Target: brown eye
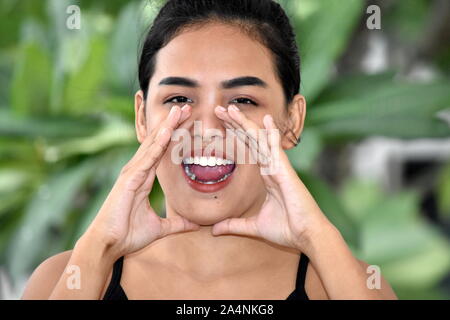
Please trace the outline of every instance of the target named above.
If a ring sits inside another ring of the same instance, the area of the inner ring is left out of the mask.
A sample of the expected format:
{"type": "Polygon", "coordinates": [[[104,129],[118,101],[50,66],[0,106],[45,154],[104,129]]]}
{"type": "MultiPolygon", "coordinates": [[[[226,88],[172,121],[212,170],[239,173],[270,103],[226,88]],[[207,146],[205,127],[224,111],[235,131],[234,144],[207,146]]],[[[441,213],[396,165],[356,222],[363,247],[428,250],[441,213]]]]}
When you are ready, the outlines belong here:
{"type": "Polygon", "coordinates": [[[257,106],[259,105],[252,100],[247,98],[240,97],[242,98],[237,98],[231,101],[231,103],[236,104],[251,104],[255,106],[257,106]]]}
{"type": "Polygon", "coordinates": [[[172,103],[170,104],[178,103],[182,104],[189,103],[193,103],[193,101],[192,100],[187,98],[183,96],[175,96],[177,97],[173,97],[165,101],[164,104],[167,103],[172,103]],[[174,101],[177,100],[179,101],[174,101]]]}

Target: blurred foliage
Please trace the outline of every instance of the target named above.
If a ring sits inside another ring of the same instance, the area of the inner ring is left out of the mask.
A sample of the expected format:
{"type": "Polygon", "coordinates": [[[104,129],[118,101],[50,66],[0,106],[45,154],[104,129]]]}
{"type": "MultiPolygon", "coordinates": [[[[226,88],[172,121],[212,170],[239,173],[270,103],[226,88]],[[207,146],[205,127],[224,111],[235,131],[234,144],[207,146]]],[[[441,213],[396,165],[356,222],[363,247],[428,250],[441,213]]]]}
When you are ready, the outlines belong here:
{"type": "MultiPolygon", "coordinates": [[[[134,126],[133,96],[137,86],[136,74],[139,46],[146,29],[163,1],[135,1],[3,0],[0,4],[0,161],[0,265],[4,265],[15,280],[27,275],[42,261],[53,254],[71,248],[92,220],[109,192],[120,170],[137,148],[134,126]],[[80,30],[66,29],[66,7],[75,3],[82,7],[82,26],[80,30]]],[[[376,184],[347,177],[337,189],[321,178],[316,165],[321,152],[331,146],[348,145],[373,135],[410,139],[424,137],[437,138],[450,136],[450,127],[436,117],[436,113],[450,106],[450,82],[447,75],[427,83],[416,83],[397,76],[399,70],[390,70],[377,74],[356,73],[341,75],[336,73],[335,65],[346,51],[365,14],[366,3],[361,0],[308,0],[294,1],[284,0],[280,3],[285,7],[296,29],[302,58],[302,92],[307,98],[309,108],[301,145],[288,152],[293,165],[326,214],[341,232],[357,256],[371,264],[377,264],[401,298],[449,298],[439,287],[440,281],[450,273],[450,244],[437,226],[424,219],[419,210],[419,195],[414,189],[388,194],[376,184]]],[[[431,4],[425,0],[397,3],[386,15],[387,28],[412,44],[418,38],[431,4]]],[[[440,172],[437,184],[439,206],[447,222],[450,218],[450,163],[440,172]]],[[[154,208],[163,215],[164,208],[163,194],[157,183],[150,196],[154,208]]],[[[436,67],[443,66],[441,52],[435,59],[436,67]]]]}

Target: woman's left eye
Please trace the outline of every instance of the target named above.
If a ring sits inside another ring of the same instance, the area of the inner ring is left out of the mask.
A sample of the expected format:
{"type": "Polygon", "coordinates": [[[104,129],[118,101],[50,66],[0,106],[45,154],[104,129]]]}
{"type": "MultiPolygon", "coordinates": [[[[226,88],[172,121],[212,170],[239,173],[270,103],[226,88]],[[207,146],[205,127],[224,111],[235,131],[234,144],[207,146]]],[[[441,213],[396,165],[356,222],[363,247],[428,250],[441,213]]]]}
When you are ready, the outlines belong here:
{"type": "Polygon", "coordinates": [[[242,104],[251,104],[257,106],[258,104],[252,100],[247,98],[237,98],[233,100],[232,99],[231,103],[242,104]]]}

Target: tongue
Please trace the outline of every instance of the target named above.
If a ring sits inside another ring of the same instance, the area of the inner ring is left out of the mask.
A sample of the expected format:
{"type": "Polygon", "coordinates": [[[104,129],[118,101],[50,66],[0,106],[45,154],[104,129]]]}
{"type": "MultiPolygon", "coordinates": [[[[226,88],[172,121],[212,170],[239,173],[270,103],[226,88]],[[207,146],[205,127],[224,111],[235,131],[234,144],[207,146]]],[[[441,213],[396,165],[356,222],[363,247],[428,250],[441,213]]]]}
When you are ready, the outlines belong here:
{"type": "Polygon", "coordinates": [[[188,165],[191,172],[195,175],[198,180],[205,181],[215,181],[219,180],[225,176],[233,171],[235,165],[234,164],[214,166],[203,166],[192,164],[188,165]]]}

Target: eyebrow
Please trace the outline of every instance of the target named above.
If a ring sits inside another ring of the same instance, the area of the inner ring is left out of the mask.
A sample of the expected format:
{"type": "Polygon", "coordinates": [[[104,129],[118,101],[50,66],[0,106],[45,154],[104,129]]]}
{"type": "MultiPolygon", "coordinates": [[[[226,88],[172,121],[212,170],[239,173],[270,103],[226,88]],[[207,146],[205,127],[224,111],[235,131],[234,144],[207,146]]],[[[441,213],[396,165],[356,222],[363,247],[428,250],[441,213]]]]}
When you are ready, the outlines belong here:
{"type": "MultiPolygon", "coordinates": [[[[235,78],[221,82],[221,88],[226,89],[230,89],[242,86],[256,86],[265,88],[269,85],[261,79],[257,77],[249,76],[245,76],[241,77],[235,78]]],[[[183,86],[193,88],[201,87],[196,80],[184,77],[166,77],[159,82],[159,85],[172,85],[183,86]]]]}

